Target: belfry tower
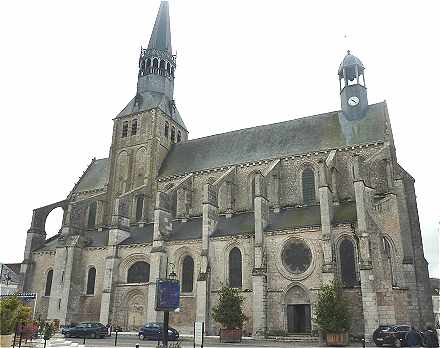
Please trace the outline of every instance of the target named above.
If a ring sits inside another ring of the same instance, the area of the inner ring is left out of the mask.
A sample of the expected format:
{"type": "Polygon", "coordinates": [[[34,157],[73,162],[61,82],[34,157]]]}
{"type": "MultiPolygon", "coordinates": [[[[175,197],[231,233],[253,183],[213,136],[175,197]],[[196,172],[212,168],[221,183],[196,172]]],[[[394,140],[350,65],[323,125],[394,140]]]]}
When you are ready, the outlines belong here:
{"type": "Polygon", "coordinates": [[[109,187],[111,191],[109,199],[113,203],[108,206],[107,215],[108,222],[113,213],[115,199],[131,192],[129,199],[134,201],[129,218],[131,223],[141,223],[151,222],[153,217],[151,208],[154,204],[155,190],[155,181],[162,163],[173,144],[187,140],[188,134],[186,127],[177,109],[173,96],[176,65],[176,57],[172,52],[169,10],[168,2],[162,0],[155,22],[147,48],[141,48],[139,60],[138,80],[135,96],[114,120],[113,138],[110,153],[110,168],[109,187]]]}
{"type": "Polygon", "coordinates": [[[341,109],[348,120],[358,120],[365,116],[368,106],[367,91],[365,83],[364,71],[365,69],[361,61],[347,50],[347,54],[344,58],[338,70],[341,101],[341,109]]]}

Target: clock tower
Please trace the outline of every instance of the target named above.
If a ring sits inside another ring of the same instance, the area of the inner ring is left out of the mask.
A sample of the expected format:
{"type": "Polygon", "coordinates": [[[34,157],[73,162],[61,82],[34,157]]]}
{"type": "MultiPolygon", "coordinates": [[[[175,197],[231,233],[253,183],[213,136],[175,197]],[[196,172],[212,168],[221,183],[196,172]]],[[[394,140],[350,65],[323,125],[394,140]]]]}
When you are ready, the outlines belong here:
{"type": "Polygon", "coordinates": [[[341,64],[338,71],[340,88],[341,104],[341,109],[343,113],[348,120],[358,120],[364,117],[368,107],[367,90],[366,88],[364,73],[365,68],[360,60],[348,51],[341,64]]]}

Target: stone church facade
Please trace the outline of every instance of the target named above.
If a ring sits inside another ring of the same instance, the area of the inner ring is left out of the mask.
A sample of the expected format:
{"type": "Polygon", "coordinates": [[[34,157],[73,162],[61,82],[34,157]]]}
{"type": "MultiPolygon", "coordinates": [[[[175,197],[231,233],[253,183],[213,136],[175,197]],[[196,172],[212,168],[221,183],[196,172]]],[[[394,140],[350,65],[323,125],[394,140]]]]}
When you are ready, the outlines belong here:
{"type": "Polygon", "coordinates": [[[222,284],[238,288],[243,296],[247,320],[243,329],[247,334],[260,335],[272,330],[284,330],[290,333],[314,333],[317,328],[313,317],[319,287],[336,279],[343,284],[344,295],[349,299],[353,319],[352,334],[365,334],[368,339],[379,324],[410,323],[420,327],[433,320],[427,264],[424,257],[413,179],[398,163],[386,103],[368,104],[363,63],[349,52],[339,67],[341,110],[192,140],[173,100],[173,85],[177,58],[172,54],[168,3],[162,1],[148,46],[140,51],[137,94],[114,120],[112,143],[108,158],[93,160],[65,199],[34,210],[21,266],[24,290],[38,293],[36,317],[60,320],[61,324],[84,321],[110,322],[126,329],[136,329],[145,323],[161,321],[161,313],[155,311],[155,280],[174,271],[181,283],[181,309],[170,314],[170,325],[184,332],[190,332],[194,321],[204,321],[208,333],[216,333],[220,325],[212,320],[211,313],[222,284]],[[64,210],[62,227],[56,236],[46,239],[45,219],[58,206],[64,210]]]}

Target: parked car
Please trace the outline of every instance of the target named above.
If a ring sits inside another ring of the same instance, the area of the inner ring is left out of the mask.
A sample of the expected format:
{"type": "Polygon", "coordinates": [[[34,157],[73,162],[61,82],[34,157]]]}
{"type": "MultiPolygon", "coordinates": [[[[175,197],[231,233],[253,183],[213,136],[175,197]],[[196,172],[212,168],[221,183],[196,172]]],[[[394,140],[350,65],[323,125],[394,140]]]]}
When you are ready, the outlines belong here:
{"type": "MultiPolygon", "coordinates": [[[[147,323],[141,328],[140,329],[138,334],[139,338],[143,340],[147,339],[156,340],[161,340],[163,336],[163,323],[147,323]]],[[[171,327],[168,327],[168,340],[170,341],[174,341],[178,340],[179,336],[179,332],[175,329],[171,327]]]]}
{"type": "Polygon", "coordinates": [[[84,322],[72,327],[64,327],[60,332],[66,337],[83,337],[98,338],[96,337],[104,338],[107,334],[107,328],[103,324],[94,322],[84,322]]]}
{"type": "MultiPolygon", "coordinates": [[[[412,326],[406,325],[381,325],[373,332],[373,340],[376,346],[391,345],[397,347],[403,347],[408,346],[405,337],[412,326]]],[[[419,344],[417,345],[423,346],[423,333],[417,330],[419,338],[419,344]]]]}

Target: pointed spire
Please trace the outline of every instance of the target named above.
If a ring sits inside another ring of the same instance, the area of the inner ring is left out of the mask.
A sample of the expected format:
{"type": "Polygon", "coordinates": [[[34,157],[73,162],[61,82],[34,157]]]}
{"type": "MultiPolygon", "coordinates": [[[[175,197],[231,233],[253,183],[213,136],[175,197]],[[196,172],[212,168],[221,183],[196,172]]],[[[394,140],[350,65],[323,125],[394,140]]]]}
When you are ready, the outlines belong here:
{"type": "Polygon", "coordinates": [[[148,49],[155,49],[168,52],[170,54],[172,54],[170,25],[169,8],[167,1],[162,1],[158,12],[152,33],[150,39],[148,46],[148,49]]]}

